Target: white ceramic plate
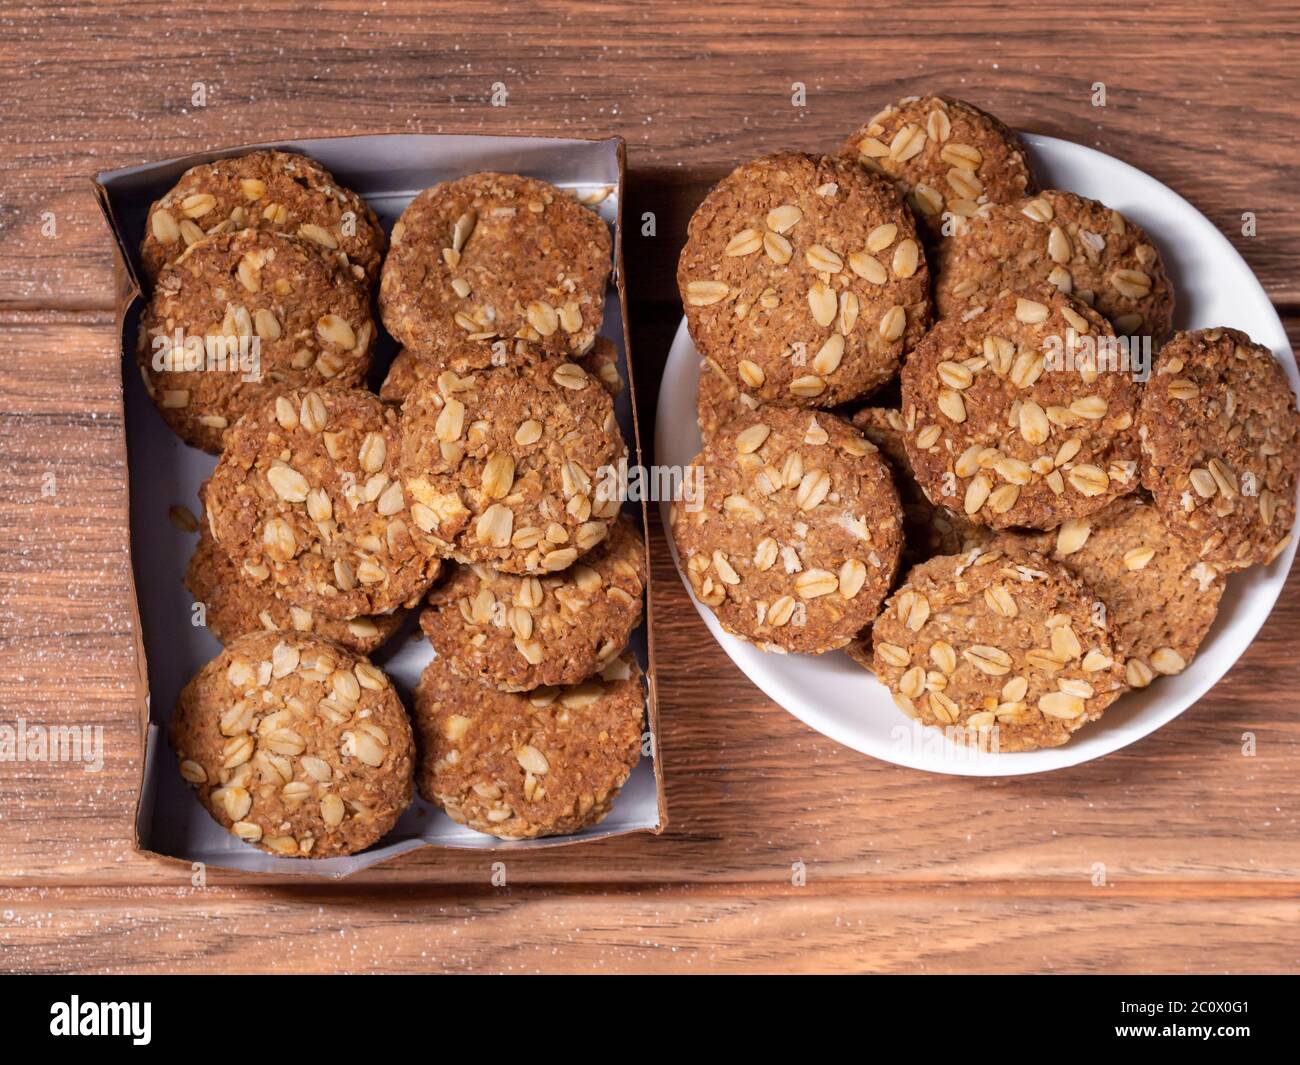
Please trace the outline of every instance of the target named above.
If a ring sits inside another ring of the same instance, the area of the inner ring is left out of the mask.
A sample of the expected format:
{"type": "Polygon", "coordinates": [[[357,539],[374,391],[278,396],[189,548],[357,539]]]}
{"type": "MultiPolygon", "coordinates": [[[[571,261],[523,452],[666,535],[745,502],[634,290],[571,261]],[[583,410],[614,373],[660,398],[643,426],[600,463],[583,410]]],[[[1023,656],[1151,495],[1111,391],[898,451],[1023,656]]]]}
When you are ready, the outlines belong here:
{"type": "MultiPolygon", "coordinates": [[[[972,752],[948,743],[937,730],[915,727],[894,705],[885,687],[840,652],[817,656],[767,654],[723,632],[710,610],[695,602],[702,619],[730,658],[766,695],[815,730],[859,752],[901,765],[942,773],[977,776],[1022,775],[1068,767],[1108,754],[1149,734],[1191,706],[1223,676],[1249,645],[1279,597],[1296,551],[1294,538],[1288,549],[1269,568],[1256,567],[1230,578],[1215,624],[1192,664],[1179,676],[1162,678],[1145,690],[1126,692],[1097,723],[1085,727],[1064,747],[1021,753],[972,752]]],[[[1300,381],[1283,326],[1258,281],[1228,240],[1192,205],[1156,180],[1129,165],[1087,147],[1045,136],[1025,135],[1041,187],[1066,189],[1107,203],[1143,227],[1159,247],[1176,293],[1175,329],[1232,326],[1276,352],[1296,392],[1300,392],[1300,381]]],[[[684,467],[700,449],[695,397],[700,361],[683,320],[670,350],[658,398],[654,462],[684,467]]],[[[668,503],[661,504],[666,530],[668,503]]]]}

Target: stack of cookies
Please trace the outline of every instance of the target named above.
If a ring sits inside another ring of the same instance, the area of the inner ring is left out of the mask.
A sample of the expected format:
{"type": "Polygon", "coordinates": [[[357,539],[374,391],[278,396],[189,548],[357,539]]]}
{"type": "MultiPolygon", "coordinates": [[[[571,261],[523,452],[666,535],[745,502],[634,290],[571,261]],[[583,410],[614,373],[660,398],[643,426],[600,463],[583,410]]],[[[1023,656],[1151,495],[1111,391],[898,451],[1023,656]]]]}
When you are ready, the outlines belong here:
{"type": "Polygon", "coordinates": [[[170,727],[182,774],[217,821],[238,837],[276,855],[320,858],[353,853],[381,839],[411,802],[413,787],[461,824],[507,839],[574,832],[603,818],[641,753],[644,698],[640,671],[626,644],[641,619],[647,566],[640,527],[620,515],[620,470],[628,455],[612,402],[620,387],[615,346],[599,336],[611,263],[610,231],[598,215],[544,181],[509,174],[476,174],[422,191],[395,225],[386,258],[383,229],[365,203],[309,158],[277,152],[259,152],[194,168],[152,208],[141,256],[155,287],[140,329],[139,361],[150,394],[169,425],[188,443],[219,455],[202,493],[205,515],[186,581],[225,650],[185,687],[170,727]],[[409,717],[388,678],[367,659],[424,603],[420,623],[435,648],[409,717]],[[377,279],[382,322],[403,345],[379,396],[364,388],[376,335],[370,286],[377,279]]]}
{"type": "Polygon", "coordinates": [[[1285,376],[1270,351],[1226,327],[1170,335],[1175,297],[1157,249],[1141,228],[1098,201],[1035,186],[1020,139],[998,119],[959,99],[911,97],[878,113],[830,156],[779,153],[742,166],[712,190],[692,219],[677,276],[692,338],[700,354],[698,496],[674,504],[673,529],[691,587],[727,630],[769,651],[816,653],[842,648],[889,686],[901,711],[961,742],[1015,751],[1062,744],[1124,692],[1186,668],[1209,629],[1230,572],[1274,560],[1289,542],[1300,456],[1300,416],[1285,376]]]}

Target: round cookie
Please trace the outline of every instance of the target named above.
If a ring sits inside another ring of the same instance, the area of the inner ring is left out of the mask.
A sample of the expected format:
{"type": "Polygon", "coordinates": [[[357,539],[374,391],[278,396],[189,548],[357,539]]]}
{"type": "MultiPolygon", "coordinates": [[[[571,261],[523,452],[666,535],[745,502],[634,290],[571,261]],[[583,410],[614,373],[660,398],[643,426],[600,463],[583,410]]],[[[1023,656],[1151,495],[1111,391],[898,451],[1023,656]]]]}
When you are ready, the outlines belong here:
{"type": "Polygon", "coordinates": [[[612,245],[608,227],[601,217],[547,182],[514,174],[479,173],[435,186],[417,194],[393,228],[391,248],[381,271],[380,306],[385,327],[402,343],[423,352],[456,349],[467,340],[490,348],[498,340],[523,339],[547,354],[582,354],[589,351],[602,322],[605,291],[611,268],[612,245]]]}
{"type": "Polygon", "coordinates": [[[1121,497],[1096,513],[1066,522],[1057,530],[1031,539],[1010,533],[1011,539],[1058,561],[1088,587],[1107,608],[1107,624],[1117,653],[1126,660],[1126,683],[1133,688],[1146,687],[1156,674],[1175,675],[1189,664],[1214,621],[1226,581],[1221,570],[1197,557],[1195,550],[1169,535],[1156,507],[1135,496],[1121,497]]]}
{"type": "Polygon", "coordinates": [[[945,212],[962,218],[975,216],[985,205],[1011,202],[1034,190],[1034,184],[1019,137],[997,118],[967,102],[950,96],[909,97],[882,110],[845,142],[841,153],[893,182],[904,195],[930,238],[941,238],[945,212]]]}
{"type": "Polygon", "coordinates": [[[907,426],[899,410],[890,408],[868,407],[855,412],[850,421],[882,453],[889,463],[899,495],[904,517],[903,569],[936,555],[955,554],[986,543],[989,537],[987,530],[946,507],[932,504],[916,481],[904,442],[907,426]]]}
{"type": "Polygon", "coordinates": [[[612,397],[616,397],[622,392],[624,385],[618,366],[618,348],[614,341],[604,336],[597,336],[593,346],[588,353],[575,360],[596,378],[612,397]]]}
{"type": "Polygon", "coordinates": [[[533,575],[563,570],[604,540],[619,511],[618,470],[627,453],[607,390],[578,364],[556,360],[482,370],[462,377],[448,370],[418,383],[402,407],[402,479],[410,490],[414,523],[426,538],[461,561],[487,564],[508,573],[533,575]]]}
{"type": "Polygon", "coordinates": [[[175,186],[151,206],[141,247],[141,260],[146,276],[152,279],[202,237],[248,228],[273,231],[302,239],[345,269],[351,276],[373,282],[377,278],[385,241],[383,229],[373,211],[358,195],[340,185],[322,165],[305,156],[270,149],[201,164],[185,172],[175,186]]]}
{"type": "Polygon", "coordinates": [[[1094,595],[1059,564],[1034,553],[977,548],[962,555],[936,557],[911,570],[904,584],[890,599],[871,631],[874,670],[905,714],[927,725],[961,730],[953,739],[1002,751],[1017,751],[1062,745],[1083,725],[1097,718],[1122,691],[1124,671],[1106,632],[1093,622],[1094,595]]]}
{"type": "Polygon", "coordinates": [[[941,317],[961,317],[990,304],[999,293],[1049,284],[1097,309],[1122,336],[1149,336],[1156,344],[1170,332],[1175,297],[1158,251],[1142,229],[1108,206],[1064,191],[1047,190],[1032,198],[988,208],[939,245],[937,256],[936,304],[941,317]]]}
{"type": "MultiPolygon", "coordinates": [[[[381,386],[379,394],[384,401],[401,405],[419,380],[429,376],[434,376],[449,369],[458,374],[464,374],[493,365],[492,360],[432,358],[403,347],[398,351],[381,386]]],[[[598,335],[590,352],[574,360],[596,378],[615,397],[622,391],[623,383],[618,367],[618,349],[611,339],[598,335]]],[[[535,351],[527,350],[519,356],[521,361],[537,358],[535,351]]],[[[525,342],[517,341],[516,348],[525,347],[525,342]]]]}
{"type": "Polygon", "coordinates": [[[850,660],[866,671],[874,674],[873,653],[869,626],[865,631],[843,648],[850,660]]]}
{"type": "Polygon", "coordinates": [[[873,618],[892,583],[902,547],[902,514],[889,470],[875,449],[845,422],[827,413],[765,406],[748,418],[732,421],[719,431],[692,462],[701,492],[672,505],[671,522],[679,557],[696,597],[710,608],[727,631],[755,643],[763,650],[820,653],[845,646],[873,618]]]}
{"type": "Polygon", "coordinates": [[[407,348],[400,348],[388,369],[378,393],[383,402],[394,404],[400,407],[416,384],[432,369],[436,367],[436,363],[422,358],[407,348]]]}
{"type": "MultiPolygon", "coordinates": [[[[897,580],[915,565],[937,555],[956,554],[987,543],[993,534],[945,507],[932,505],[913,477],[903,438],[906,427],[900,412],[895,408],[867,407],[854,413],[851,422],[880,452],[890,466],[902,508],[904,540],[897,580]]],[[[868,672],[873,672],[870,626],[866,626],[844,649],[849,658],[868,672]]]]}
{"type": "Polygon", "coordinates": [[[761,404],[752,394],[740,390],[726,375],[722,368],[708,359],[701,359],[697,392],[697,420],[702,440],[706,441],[715,434],[720,427],[735,418],[745,416],[758,409],[761,404]]]}
{"type": "Polygon", "coordinates": [[[909,357],[902,374],[903,416],[908,426],[904,439],[915,477],[931,500],[947,504],[973,521],[993,527],[1054,528],[1070,518],[1082,516],[1137,488],[1139,446],[1135,421],[1139,390],[1127,369],[1097,350],[1114,334],[1099,314],[1048,287],[1027,294],[1006,293],[971,320],[942,319],[909,357]]]}
{"type": "Polygon", "coordinates": [[[414,605],[436,577],[440,564],[432,545],[415,530],[413,497],[397,474],[401,449],[397,412],[370,393],[351,389],[324,388],[283,392],[245,417],[227,435],[227,446],[203,493],[213,536],[246,578],[263,584],[287,602],[327,617],[346,619],[387,613],[403,605],[414,605]]]}
{"type": "Polygon", "coordinates": [[[911,214],[891,185],[848,160],[783,152],[740,166],[714,188],[693,215],[676,276],[692,338],[701,355],[717,364],[736,387],[760,400],[826,408],[854,398],[887,382],[930,322],[929,274],[911,214]]]}
{"type": "Polygon", "coordinates": [[[346,385],[361,384],[370,366],[375,334],[366,287],[297,240],[272,231],[242,230],[197,242],[160,274],[140,325],[136,354],[146,389],[168,424],[186,443],[219,454],[224,430],[277,389],[335,382],[346,385]]]}
{"type": "Polygon", "coordinates": [[[893,468],[900,487],[900,494],[907,483],[911,485],[910,495],[922,494],[915,484],[903,439],[906,429],[905,421],[897,408],[868,406],[853,413],[850,421],[887,459],[893,468]]]}
{"type": "Polygon", "coordinates": [[[624,649],[632,631],[640,622],[646,577],[644,540],[632,522],[622,518],[612,525],[609,538],[567,570],[539,577],[506,575],[486,566],[462,566],[430,592],[420,619],[422,628],[442,661],[456,674],[505,691],[525,691],[546,685],[575,684],[594,674],[624,649]]]}
{"type": "Polygon", "coordinates": [[[170,737],[184,779],[196,789],[199,800],[220,825],[241,839],[278,856],[324,858],[356,853],[372,845],[391,829],[412,799],[414,751],[411,728],[404,709],[386,676],[369,662],[322,638],[301,633],[255,633],[238,638],[194,676],[182,691],[170,725],[170,737]]]}
{"type": "Polygon", "coordinates": [[[357,654],[368,655],[388,640],[401,627],[407,612],[400,609],[387,614],[344,621],[326,617],[307,608],[291,605],[275,596],[265,582],[258,583],[246,578],[212,537],[210,527],[205,523],[200,526],[198,543],[188,565],[185,582],[196,603],[204,603],[206,627],[223,645],[249,633],[290,631],[316,635],[332,641],[357,654]]]}
{"type": "Polygon", "coordinates": [[[1138,418],[1143,460],[1143,483],[1152,493],[1166,525],[1206,561],[1229,571],[1272,562],[1288,544],[1294,520],[1297,470],[1300,465],[1300,418],[1289,382],[1271,351],[1237,330],[1218,328],[1178,334],[1162,348],[1143,395],[1138,418]]]}
{"type": "Polygon", "coordinates": [[[600,675],[574,686],[540,688],[528,693],[504,693],[456,676],[439,657],[427,664],[416,689],[413,716],[419,751],[417,782],[421,796],[443,809],[456,822],[506,840],[574,833],[603,819],[639,757],[643,739],[644,697],[641,670],[629,655],[609,662],[600,675]]]}

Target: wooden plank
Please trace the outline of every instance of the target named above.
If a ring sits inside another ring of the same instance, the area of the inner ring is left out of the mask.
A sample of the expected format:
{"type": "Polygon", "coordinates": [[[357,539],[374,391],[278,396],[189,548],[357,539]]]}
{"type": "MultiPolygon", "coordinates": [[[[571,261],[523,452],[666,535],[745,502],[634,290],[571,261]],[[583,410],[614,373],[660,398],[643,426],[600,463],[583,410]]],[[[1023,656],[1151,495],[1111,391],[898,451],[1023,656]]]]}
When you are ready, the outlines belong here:
{"type": "MultiPolygon", "coordinates": [[[[867,759],[819,736],[763,698],[726,659],[697,618],[657,529],[653,564],[666,768],[672,827],[664,838],[637,837],[509,858],[513,883],[613,883],[786,882],[797,860],[825,879],[893,878],[913,881],[1055,879],[1085,884],[1099,861],[1113,878],[1288,879],[1300,874],[1300,731],[1289,696],[1300,680],[1292,635],[1300,623],[1300,574],[1294,574],[1272,617],[1246,655],[1207,698],[1154,736],[1098,762],[1031,779],[979,780],[930,776],[867,759]],[[1259,739],[1256,757],[1243,758],[1240,737],[1249,730],[1259,739]]],[[[0,774],[0,884],[185,884],[188,868],[148,861],[130,853],[129,819],[137,776],[125,516],[126,472],[119,455],[121,420],[113,324],[99,315],[18,315],[0,330],[10,361],[0,392],[0,535],[11,548],[0,554],[0,702],[8,722],[101,724],[108,754],[102,772],[89,775],[76,765],[4,765],[0,774]],[[44,477],[53,473],[54,493],[43,497],[44,477]]],[[[482,883],[493,857],[426,850],[370,871],[354,883],[482,883]]],[[[639,314],[665,334],[673,321],[639,314]]],[[[654,372],[641,383],[653,402],[654,372]]],[[[256,879],[213,875],[223,883],[256,879]]]]}
{"type": "Polygon", "coordinates": [[[369,132],[528,132],[551,135],[620,133],[629,140],[629,217],[655,212],[658,234],[632,255],[640,295],[668,299],[685,220],[710,183],[742,160],[780,148],[831,151],[870,114],[904,94],[940,89],[969,97],[1018,128],[1073,139],[1131,162],[1185,195],[1234,241],[1276,302],[1300,304],[1300,272],[1295,269],[1300,219],[1290,208],[1300,184],[1300,148],[1293,135],[1291,62],[1300,29],[1287,2],[1105,4],[1086,14],[1061,1],[1021,10],[936,3],[891,9],[887,19],[840,1],[802,4],[796,19],[785,6],[725,1],[705,7],[679,0],[604,5],[586,2],[514,4],[506,17],[484,18],[480,5],[399,0],[377,6],[334,2],[313,5],[308,25],[296,2],[273,0],[251,12],[211,2],[132,4],[130,19],[103,0],[70,10],[43,3],[7,10],[0,68],[7,106],[0,116],[0,135],[6,146],[0,216],[8,253],[0,259],[0,302],[18,306],[111,307],[111,262],[105,230],[85,183],[98,170],[259,140],[369,132]],[[1244,211],[1258,213],[1258,236],[1239,234],[1244,211]],[[1107,84],[1106,107],[1092,106],[1092,85],[1107,84]],[[806,106],[791,104],[794,83],[806,88],[806,106]],[[505,106],[491,106],[494,84],[506,88],[505,106]],[[196,83],[203,85],[204,106],[194,106],[196,83]]]}
{"type": "Polygon", "coordinates": [[[1127,891],[1120,887],[1081,890],[1072,884],[921,888],[901,885],[820,887],[713,888],[658,891],[491,889],[444,894],[406,889],[358,895],[281,889],[220,889],[0,892],[6,967],[12,971],[98,973],[569,972],[573,973],[1048,972],[1293,972],[1300,960],[1294,934],[1296,887],[1271,885],[1246,891],[1215,885],[1127,891]]]}

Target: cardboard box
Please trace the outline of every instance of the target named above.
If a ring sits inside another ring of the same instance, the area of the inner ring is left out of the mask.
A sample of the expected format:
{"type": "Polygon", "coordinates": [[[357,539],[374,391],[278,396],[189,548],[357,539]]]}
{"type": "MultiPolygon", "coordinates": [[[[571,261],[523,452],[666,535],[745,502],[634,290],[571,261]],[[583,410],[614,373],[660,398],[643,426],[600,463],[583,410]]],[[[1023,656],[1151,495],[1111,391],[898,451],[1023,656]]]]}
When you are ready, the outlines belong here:
{"type": "MultiPolygon", "coordinates": [[[[314,157],[370,203],[388,229],[417,192],[441,181],[484,170],[524,173],[601,199],[596,208],[614,229],[614,298],[607,298],[602,334],[616,341],[624,387],[615,406],[629,449],[629,463],[642,463],[627,331],[622,263],[623,141],[618,138],[595,140],[518,137],[396,134],[279,142],[245,146],[101,173],[94,180],[96,194],[113,233],[124,272],[118,298],[130,497],[130,520],[143,774],[135,815],[135,848],[155,856],[261,873],[340,878],[412,849],[438,847],[502,851],[555,846],[643,831],[660,833],[667,824],[662,775],[652,739],[605,821],[576,835],[525,841],[502,841],[461,826],[418,798],[385,838],[362,854],[310,861],[275,857],[235,839],[209,816],[179,775],[165,730],[181,687],[221,648],[205,628],[192,625],[192,601],[182,579],[197,537],[173,526],[167,510],[178,503],[199,514],[197,490],[215,463],[213,457],[184,445],[166,426],[146,394],[133,355],[145,284],[137,255],[149,206],[195,164],[270,146],[314,157]]],[[[393,678],[407,705],[422,668],[433,654],[411,617],[410,624],[372,657],[393,678]]],[[[647,678],[647,727],[652,738],[659,735],[653,653],[650,635],[651,599],[648,579],[644,620],[631,642],[647,678]]],[[[382,332],[371,384],[376,387],[397,348],[392,339],[382,332]]],[[[636,510],[646,533],[646,505],[639,503],[636,510]]]]}

